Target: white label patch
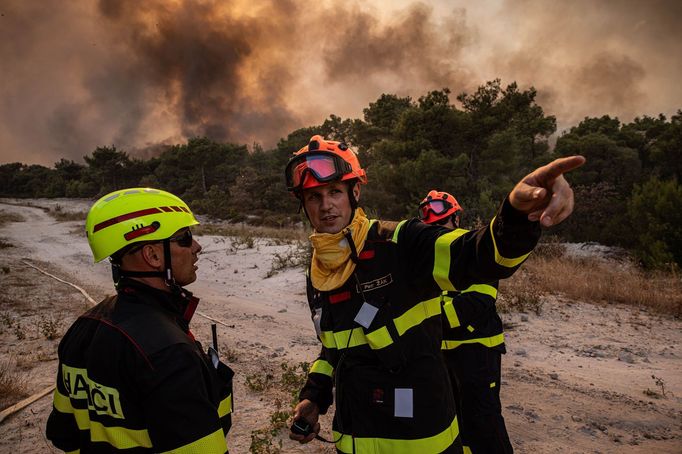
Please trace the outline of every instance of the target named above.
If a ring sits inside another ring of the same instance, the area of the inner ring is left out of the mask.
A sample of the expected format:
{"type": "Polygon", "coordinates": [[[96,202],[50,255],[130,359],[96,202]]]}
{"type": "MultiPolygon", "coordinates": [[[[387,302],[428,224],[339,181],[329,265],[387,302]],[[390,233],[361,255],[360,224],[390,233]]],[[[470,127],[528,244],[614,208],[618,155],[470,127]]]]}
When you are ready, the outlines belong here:
{"type": "Polygon", "coordinates": [[[400,417],[413,418],[413,389],[409,388],[395,388],[395,400],[394,417],[400,417]]]}
{"type": "Polygon", "coordinates": [[[368,329],[375,317],[378,311],[378,308],[369,304],[365,302],[360,309],[355,318],[354,321],[365,328],[368,329]]]}
{"type": "Polygon", "coordinates": [[[356,285],[357,289],[357,293],[367,292],[392,284],[393,280],[392,279],[392,275],[388,273],[388,275],[381,277],[371,281],[361,283],[360,285],[356,285]]]}

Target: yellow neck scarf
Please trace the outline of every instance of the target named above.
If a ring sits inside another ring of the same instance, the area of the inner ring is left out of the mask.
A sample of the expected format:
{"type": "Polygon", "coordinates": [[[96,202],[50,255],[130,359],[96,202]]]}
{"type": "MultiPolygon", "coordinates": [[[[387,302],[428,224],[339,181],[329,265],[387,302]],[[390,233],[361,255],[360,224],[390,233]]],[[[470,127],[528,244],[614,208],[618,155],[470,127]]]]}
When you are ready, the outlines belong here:
{"type": "Polygon", "coordinates": [[[313,247],[313,253],[311,267],[311,278],[313,286],[318,290],[327,291],[338,288],[350,277],[354,270],[356,264],[351,258],[351,249],[346,238],[346,233],[350,230],[357,254],[362,250],[370,227],[370,222],[361,208],[357,208],[353,219],[349,225],[341,231],[335,234],[321,233],[314,233],[309,237],[313,247]]]}

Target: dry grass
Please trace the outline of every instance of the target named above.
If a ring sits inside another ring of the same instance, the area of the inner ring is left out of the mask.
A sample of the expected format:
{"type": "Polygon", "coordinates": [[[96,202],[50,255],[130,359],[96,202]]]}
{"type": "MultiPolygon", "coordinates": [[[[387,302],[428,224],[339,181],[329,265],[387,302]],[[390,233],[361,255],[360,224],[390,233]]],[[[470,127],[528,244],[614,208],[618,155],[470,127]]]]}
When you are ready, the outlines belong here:
{"type": "Polygon", "coordinates": [[[309,264],[312,258],[312,248],[309,242],[305,241],[296,241],[295,244],[289,246],[287,250],[282,253],[274,253],[271,268],[266,275],[266,278],[272,277],[280,271],[288,268],[305,267],[309,264]]]}
{"type": "Polygon", "coordinates": [[[28,389],[26,375],[18,372],[16,362],[12,359],[9,359],[0,361],[0,409],[3,409],[28,395],[27,390],[28,389]]]}
{"type": "Polygon", "coordinates": [[[631,265],[594,258],[574,258],[549,254],[533,255],[513,277],[501,283],[500,298],[503,302],[533,299],[528,295],[555,294],[562,294],[570,299],[596,303],[619,303],[651,309],[660,313],[682,318],[682,283],[678,272],[646,272],[631,265]]]}
{"type": "Polygon", "coordinates": [[[88,213],[82,212],[55,212],[51,211],[50,214],[58,221],[63,222],[76,221],[80,221],[85,222],[88,213]]]}
{"type": "Polygon", "coordinates": [[[198,235],[213,235],[240,238],[268,238],[282,243],[294,240],[307,241],[308,233],[303,228],[281,228],[240,224],[232,224],[223,223],[219,224],[203,224],[195,226],[191,229],[198,235]]]}
{"type": "Polygon", "coordinates": [[[0,211],[0,226],[1,226],[7,223],[14,222],[24,222],[25,218],[22,216],[16,213],[11,213],[1,210],[0,211]]]}
{"type": "Polygon", "coordinates": [[[56,220],[61,222],[76,221],[82,221],[84,222],[87,216],[87,212],[77,211],[79,212],[69,211],[64,211],[58,203],[47,212],[56,220]]]}

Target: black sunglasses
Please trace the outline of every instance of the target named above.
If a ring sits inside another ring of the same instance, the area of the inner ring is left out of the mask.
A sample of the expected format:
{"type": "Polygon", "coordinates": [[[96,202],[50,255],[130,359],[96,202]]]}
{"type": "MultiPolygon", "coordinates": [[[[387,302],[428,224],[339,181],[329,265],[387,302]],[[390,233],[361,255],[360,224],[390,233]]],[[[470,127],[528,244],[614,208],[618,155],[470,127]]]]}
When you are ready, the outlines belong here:
{"type": "Polygon", "coordinates": [[[168,241],[177,242],[179,246],[187,248],[192,246],[193,240],[193,236],[191,230],[187,229],[179,235],[172,237],[168,238],[168,241]]]}

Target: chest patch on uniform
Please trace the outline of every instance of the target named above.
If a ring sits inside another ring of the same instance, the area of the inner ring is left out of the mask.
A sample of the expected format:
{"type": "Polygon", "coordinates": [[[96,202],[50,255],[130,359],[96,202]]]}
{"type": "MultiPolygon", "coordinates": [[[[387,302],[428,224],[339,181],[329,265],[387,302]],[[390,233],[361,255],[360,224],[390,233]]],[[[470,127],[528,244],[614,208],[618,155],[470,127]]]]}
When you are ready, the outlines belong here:
{"type": "Polygon", "coordinates": [[[351,298],[351,294],[350,291],[345,291],[343,292],[329,295],[329,300],[330,304],[336,304],[345,301],[349,300],[351,298]]]}
{"type": "Polygon", "coordinates": [[[362,260],[368,260],[373,258],[375,254],[375,251],[373,250],[363,250],[358,256],[359,259],[362,260]]]}
{"type": "Polygon", "coordinates": [[[390,285],[393,281],[392,274],[389,273],[388,275],[375,279],[371,281],[361,283],[357,285],[357,289],[358,293],[371,291],[380,288],[390,285]]]}

